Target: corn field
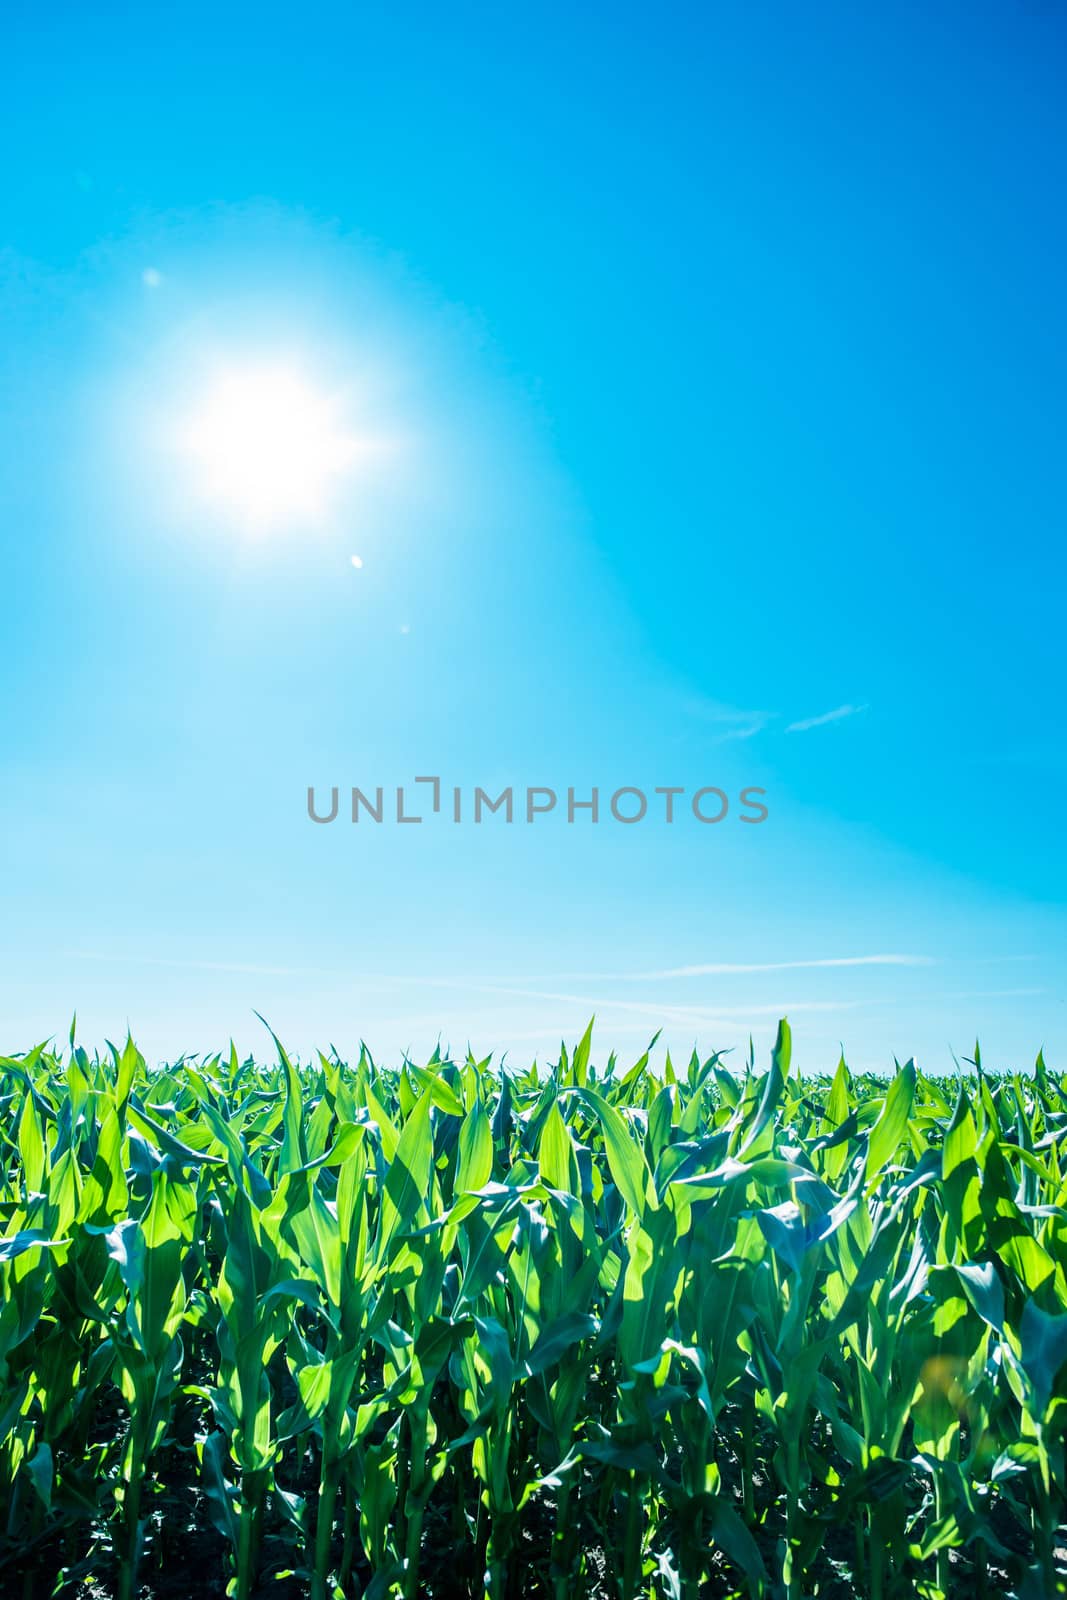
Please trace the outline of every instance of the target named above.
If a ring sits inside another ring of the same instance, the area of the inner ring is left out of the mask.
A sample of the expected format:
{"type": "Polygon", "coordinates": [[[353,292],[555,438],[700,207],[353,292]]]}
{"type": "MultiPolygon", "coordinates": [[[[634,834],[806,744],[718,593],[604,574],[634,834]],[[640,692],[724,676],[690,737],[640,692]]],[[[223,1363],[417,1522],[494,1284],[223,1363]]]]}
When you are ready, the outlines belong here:
{"type": "Polygon", "coordinates": [[[952,1078],[923,1076],[911,1061],[889,1077],[791,1074],[789,1028],[783,1022],[768,1066],[709,1061],[593,1065],[590,1032],[550,1068],[502,1069],[472,1057],[382,1068],[364,1049],[353,1066],[331,1053],[306,1062],[214,1056],[151,1069],[131,1042],[91,1058],[81,1047],[1,1058],[0,1579],[5,1596],[278,1596],[516,1600],[866,1597],[870,1599],[1066,1595],[1067,1080],[1047,1070],[991,1075],[977,1056],[952,1078]]]}

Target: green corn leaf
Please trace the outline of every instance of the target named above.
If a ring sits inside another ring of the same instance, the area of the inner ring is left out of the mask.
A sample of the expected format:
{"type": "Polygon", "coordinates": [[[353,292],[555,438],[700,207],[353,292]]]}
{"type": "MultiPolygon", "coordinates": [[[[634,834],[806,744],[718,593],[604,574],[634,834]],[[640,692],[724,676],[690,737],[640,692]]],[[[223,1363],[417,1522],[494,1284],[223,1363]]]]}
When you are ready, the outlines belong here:
{"type": "Polygon", "coordinates": [[[952,1122],[945,1136],[942,1158],[942,1180],[947,1182],[960,1166],[974,1158],[978,1144],[976,1128],[968,1099],[962,1085],[952,1122]]]}
{"type": "Polygon", "coordinates": [[[649,1171],[642,1152],[630,1134],[624,1117],[596,1091],[585,1089],[580,1092],[583,1099],[594,1111],[599,1120],[604,1138],[605,1152],[612,1180],[632,1212],[639,1216],[643,1215],[648,1205],[649,1171]]]}
{"type": "Polygon", "coordinates": [[[382,1229],[379,1245],[380,1258],[396,1235],[409,1227],[422,1207],[428,1204],[430,1197],[430,1178],[433,1162],[433,1150],[430,1123],[430,1094],[427,1089],[417,1100],[405,1122],[387,1176],[382,1212],[382,1229]]]}
{"type": "Polygon", "coordinates": [[[1034,1298],[1030,1298],[1024,1307],[1019,1329],[1021,1363],[1034,1388],[1040,1414],[1048,1405],[1058,1376],[1067,1362],[1067,1313],[1049,1313],[1040,1308],[1034,1298]]]}
{"type": "Polygon", "coordinates": [[[558,1103],[554,1101],[550,1107],[542,1128],[538,1149],[538,1160],[539,1170],[545,1183],[555,1190],[577,1193],[578,1177],[574,1146],[559,1109],[558,1103]]]}
{"type": "Polygon", "coordinates": [[[0,1238],[0,1262],[9,1262],[32,1249],[57,1249],[70,1243],[69,1239],[55,1239],[47,1237],[43,1231],[38,1229],[26,1229],[4,1238],[0,1238]]]}
{"type": "Polygon", "coordinates": [[[993,1263],[964,1263],[955,1265],[954,1270],[960,1281],[968,1300],[982,1319],[998,1332],[1003,1332],[1005,1306],[1003,1288],[993,1263]]]}
{"type": "Polygon", "coordinates": [[[714,1500],[711,1521],[711,1537],[724,1552],[733,1565],[740,1569],[753,1583],[762,1585],[768,1581],[768,1574],[755,1539],[735,1509],[720,1495],[714,1500]]]}
{"type": "Polygon", "coordinates": [[[488,1118],[480,1097],[476,1095],[464,1119],[459,1138],[459,1154],[455,1186],[457,1192],[479,1191],[490,1181],[493,1169],[493,1138],[488,1118]]]}
{"type": "Polygon", "coordinates": [[[882,1111],[870,1133],[865,1173],[868,1184],[877,1178],[894,1157],[905,1135],[913,1103],[916,1079],[916,1069],[913,1061],[909,1061],[894,1077],[889,1087],[882,1111]]]}
{"type": "Polygon", "coordinates": [[[595,1336],[598,1324],[595,1318],[587,1313],[567,1312],[542,1330],[522,1367],[527,1377],[531,1377],[556,1364],[566,1352],[583,1339],[595,1336]]]}

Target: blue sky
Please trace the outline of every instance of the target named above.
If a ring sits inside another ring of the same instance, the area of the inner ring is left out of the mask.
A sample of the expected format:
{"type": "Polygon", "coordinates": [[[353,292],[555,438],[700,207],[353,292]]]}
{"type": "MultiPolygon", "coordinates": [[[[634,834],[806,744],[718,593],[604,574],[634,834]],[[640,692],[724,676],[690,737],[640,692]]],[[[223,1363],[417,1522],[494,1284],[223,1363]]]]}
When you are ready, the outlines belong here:
{"type": "Polygon", "coordinates": [[[0,1004],[7,1050],[64,1030],[75,1007],[87,1043],[132,1028],[150,1055],[262,1041],[256,1008],[295,1046],[428,1051],[436,1040],[528,1056],[578,1034],[594,1009],[601,1043],[634,1055],[661,1024],[674,1050],[766,1044],[787,1009],[804,1065],[890,1066],[894,1055],[945,1068],[979,1036],[990,1061],[1015,1065],[1067,1049],[1062,630],[1065,360],[1063,14],[1037,3],[990,6],[784,7],[195,6],[171,17],[117,6],[14,8],[0,98],[4,199],[0,259],[0,478],[4,581],[0,1004]],[[251,530],[187,449],[221,372],[297,374],[361,450],[316,508],[251,530]],[[314,827],[305,814],[306,787],[401,785],[422,772],[459,786],[658,787],[766,788],[767,823],[454,825],[314,827]]]}

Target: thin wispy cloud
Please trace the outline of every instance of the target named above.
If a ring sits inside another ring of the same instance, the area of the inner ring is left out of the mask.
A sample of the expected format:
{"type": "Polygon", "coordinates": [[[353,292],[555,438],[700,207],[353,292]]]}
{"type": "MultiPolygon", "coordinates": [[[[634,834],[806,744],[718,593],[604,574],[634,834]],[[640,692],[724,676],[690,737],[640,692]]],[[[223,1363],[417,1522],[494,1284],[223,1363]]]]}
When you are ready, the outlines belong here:
{"type": "Polygon", "coordinates": [[[854,1009],[860,1001],[807,1001],[727,1007],[681,1005],[652,998],[640,1001],[625,1001],[618,998],[494,984],[472,983],[466,986],[472,992],[536,1000],[575,1006],[587,1014],[604,1010],[637,1013],[652,1020],[696,1024],[720,1023],[725,1026],[735,1025],[738,1020],[756,1016],[780,1017],[791,1012],[835,1012],[854,1009]]]}
{"type": "Polygon", "coordinates": [[[922,968],[936,965],[935,959],[925,955],[905,953],[889,953],[829,958],[821,958],[774,962],[730,963],[708,963],[645,971],[577,971],[498,976],[474,975],[468,978],[455,976],[445,977],[361,973],[352,976],[378,983],[417,984],[421,987],[462,988],[496,987],[509,984],[582,983],[627,983],[713,976],[737,976],[826,969],[881,967],[903,967],[922,968]]]}
{"type": "MultiPolygon", "coordinates": [[[[764,731],[772,724],[780,721],[780,713],[771,711],[746,709],[711,700],[687,701],[687,708],[692,715],[712,725],[716,730],[712,737],[713,743],[750,739],[764,731]]],[[[869,708],[867,703],[857,704],[847,703],[820,714],[795,721],[787,725],[784,731],[788,733],[802,733],[865,713],[869,708]]]]}
{"type": "Polygon", "coordinates": [[[761,720],[757,720],[748,725],[731,729],[718,735],[714,742],[725,742],[731,740],[746,740],[762,732],[772,718],[770,714],[761,720]]]}
{"type": "Polygon", "coordinates": [[[803,733],[866,712],[869,708],[867,704],[854,705],[849,703],[817,716],[804,719],[789,724],[785,731],[789,733],[803,733]]]}
{"type": "Polygon", "coordinates": [[[698,964],[645,971],[609,972],[575,972],[493,977],[486,975],[444,976],[397,973],[352,972],[342,968],[295,967],[177,957],[159,957],[133,953],[117,955],[94,951],[79,950],[63,952],[68,959],[123,965],[149,966],[165,969],[238,973],[262,976],[340,978],[357,981],[506,994],[529,994],[533,997],[554,999],[585,998],[536,992],[524,986],[542,983],[626,983],[720,976],[741,976],[825,969],[877,967],[928,967],[936,964],[932,957],[915,954],[895,953],[771,962],[698,964]]]}
{"type": "Polygon", "coordinates": [[[771,711],[745,709],[714,700],[700,699],[686,701],[686,709],[696,718],[713,726],[716,730],[712,739],[713,743],[748,739],[763,731],[779,714],[771,711]]]}
{"type": "Polygon", "coordinates": [[[660,980],[709,976],[756,974],[832,968],[881,967],[926,967],[934,964],[933,958],[910,954],[877,954],[872,955],[765,963],[710,963],[625,975],[626,980],[660,980]]]}
{"type": "MultiPolygon", "coordinates": [[[[863,1008],[864,1001],[781,1002],[747,1007],[680,1006],[651,997],[641,1002],[623,1001],[613,997],[515,988],[500,989],[474,985],[471,994],[490,995],[504,1000],[549,1002],[551,1007],[539,1029],[530,1028],[528,1019],[544,1007],[516,1006],[480,1009],[475,1021],[481,1034],[494,1028],[511,1042],[535,1033],[553,1033],[558,1026],[579,1027],[596,1015],[599,1034],[612,1033],[623,1019],[644,1019],[638,1026],[651,1032],[663,1026],[718,1027],[728,1031],[757,1024],[770,1026],[781,1017],[804,1014],[831,1015],[863,1008]]],[[[462,1013],[449,1012],[412,1016],[405,1012],[375,1020],[379,1030],[422,1029],[437,1034],[460,1036],[471,1031],[470,1008],[462,1013]]]]}

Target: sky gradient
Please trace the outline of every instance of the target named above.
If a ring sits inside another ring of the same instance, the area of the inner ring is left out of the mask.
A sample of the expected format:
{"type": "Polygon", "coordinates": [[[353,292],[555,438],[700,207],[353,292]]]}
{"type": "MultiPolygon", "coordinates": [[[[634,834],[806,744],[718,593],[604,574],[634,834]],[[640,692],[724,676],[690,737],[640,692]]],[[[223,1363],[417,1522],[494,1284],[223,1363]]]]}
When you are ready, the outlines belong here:
{"type": "Polygon", "coordinates": [[[674,1050],[765,1047],[787,1010],[803,1065],[891,1068],[894,1055],[946,1070],[975,1043],[996,1066],[1067,1055],[1067,853],[1063,842],[1065,243],[1067,20],[1056,6],[698,6],[516,7],[186,6],[179,17],[116,6],[13,8],[0,93],[4,201],[0,257],[0,514],[3,532],[0,1046],[18,1051],[78,1020],[86,1044],[132,1030],[149,1055],[263,1044],[258,1009],[293,1048],[429,1052],[436,1041],[529,1057],[577,1036],[594,1010],[600,1046],[635,1056],[659,1026],[674,1050]],[[299,369],[368,447],[322,513],[255,533],[210,495],[176,442],[219,365],[299,369]],[[406,785],[419,773],[462,787],[588,789],[765,787],[766,824],[562,822],[315,827],[306,816],[306,787],[406,785]]]}

